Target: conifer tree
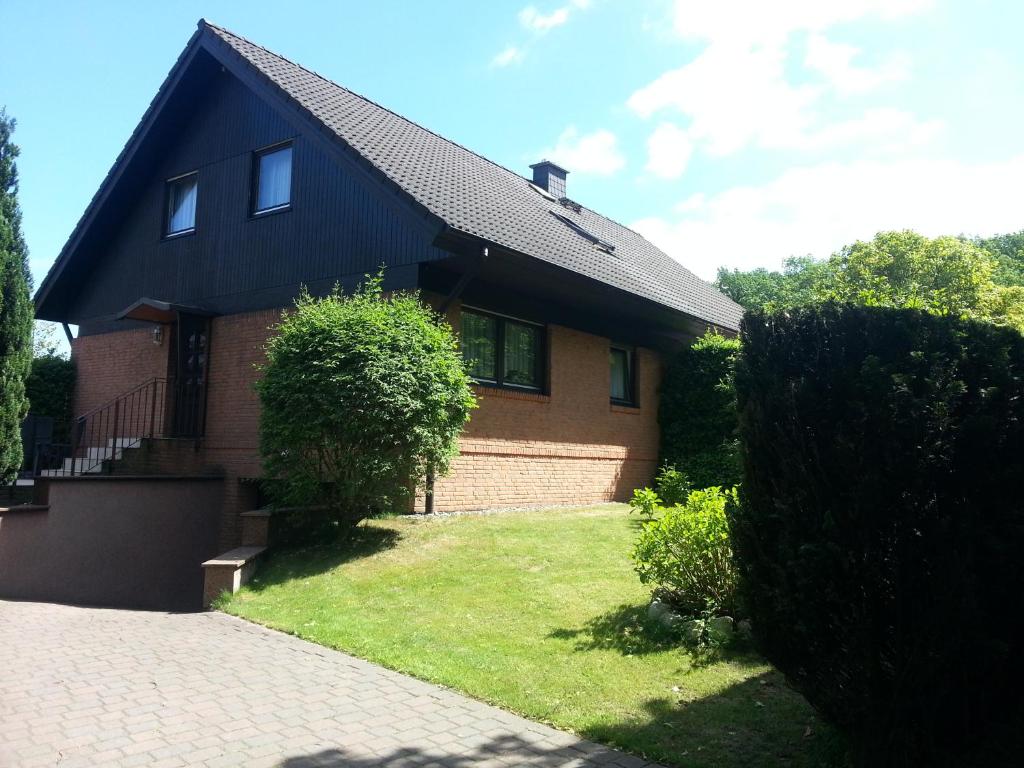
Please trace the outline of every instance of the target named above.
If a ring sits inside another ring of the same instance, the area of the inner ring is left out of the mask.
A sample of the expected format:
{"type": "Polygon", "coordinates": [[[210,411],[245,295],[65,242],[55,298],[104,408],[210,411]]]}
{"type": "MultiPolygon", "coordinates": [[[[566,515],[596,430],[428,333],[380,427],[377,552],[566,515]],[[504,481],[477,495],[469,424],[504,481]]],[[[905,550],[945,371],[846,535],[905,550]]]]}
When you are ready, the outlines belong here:
{"type": "Polygon", "coordinates": [[[10,483],[24,460],[19,427],[28,410],[28,402],[25,393],[25,382],[31,368],[32,348],[33,307],[30,295],[31,276],[28,265],[28,251],[21,230],[21,213],[17,198],[18,182],[16,161],[20,149],[10,139],[17,123],[0,107],[0,482],[10,483]]]}

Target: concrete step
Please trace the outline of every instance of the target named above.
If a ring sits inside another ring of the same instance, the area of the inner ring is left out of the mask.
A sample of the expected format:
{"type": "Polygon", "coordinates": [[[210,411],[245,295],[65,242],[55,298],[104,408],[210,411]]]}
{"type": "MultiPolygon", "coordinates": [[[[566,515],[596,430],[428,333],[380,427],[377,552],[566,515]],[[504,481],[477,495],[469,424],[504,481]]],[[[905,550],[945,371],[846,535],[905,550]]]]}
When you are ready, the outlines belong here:
{"type": "Polygon", "coordinates": [[[143,437],[119,437],[117,438],[112,438],[107,440],[107,446],[113,448],[133,448],[138,447],[142,444],[143,437]]]}

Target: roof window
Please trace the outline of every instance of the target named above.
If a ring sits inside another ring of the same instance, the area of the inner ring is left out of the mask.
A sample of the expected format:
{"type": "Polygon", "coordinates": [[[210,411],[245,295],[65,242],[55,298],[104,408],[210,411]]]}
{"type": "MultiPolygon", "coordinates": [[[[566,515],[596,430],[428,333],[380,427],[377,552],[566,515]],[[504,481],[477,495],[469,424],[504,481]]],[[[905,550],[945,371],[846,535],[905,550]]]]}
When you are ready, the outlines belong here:
{"type": "Polygon", "coordinates": [[[554,216],[579,235],[589,241],[600,250],[613,255],[616,247],[612,244],[591,233],[580,225],[568,217],[558,213],[552,212],[554,216]]]}

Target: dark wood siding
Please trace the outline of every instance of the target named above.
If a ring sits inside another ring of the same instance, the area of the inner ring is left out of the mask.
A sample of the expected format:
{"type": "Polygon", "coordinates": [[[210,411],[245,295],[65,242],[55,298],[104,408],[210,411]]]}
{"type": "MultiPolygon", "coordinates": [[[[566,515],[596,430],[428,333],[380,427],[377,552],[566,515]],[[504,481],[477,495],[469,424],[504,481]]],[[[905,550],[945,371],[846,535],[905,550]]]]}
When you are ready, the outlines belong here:
{"type": "Polygon", "coordinates": [[[348,286],[383,263],[392,267],[393,283],[415,285],[415,264],[449,255],[431,245],[427,234],[409,225],[395,209],[309,140],[295,134],[295,128],[229,73],[219,71],[198,99],[175,141],[169,142],[134,203],[123,211],[123,218],[100,251],[92,253],[91,266],[66,314],[87,333],[111,328],[110,317],[141,297],[199,306],[223,314],[287,305],[301,283],[324,292],[337,280],[348,286]],[[252,151],[288,139],[294,140],[291,210],[255,218],[249,216],[252,151]],[[168,240],[162,238],[165,178],[197,170],[199,182],[195,233],[168,240]]]}

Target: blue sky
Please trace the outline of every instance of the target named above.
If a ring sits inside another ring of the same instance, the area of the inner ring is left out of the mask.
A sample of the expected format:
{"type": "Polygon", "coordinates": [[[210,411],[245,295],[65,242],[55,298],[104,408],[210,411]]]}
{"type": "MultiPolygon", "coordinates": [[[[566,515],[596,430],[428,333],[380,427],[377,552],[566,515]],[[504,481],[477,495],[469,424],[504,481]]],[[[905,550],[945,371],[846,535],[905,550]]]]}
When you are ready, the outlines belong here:
{"type": "Polygon", "coordinates": [[[929,234],[990,234],[1024,228],[1019,179],[1024,178],[1024,47],[1019,44],[1024,4],[1010,0],[715,0],[532,0],[476,2],[263,2],[0,2],[0,101],[18,121],[22,208],[37,284],[46,272],[200,18],[205,16],[519,172],[546,155],[569,168],[569,196],[641,231],[697,273],[710,279],[718,266],[774,266],[793,253],[826,256],[846,243],[883,229],[911,227],[929,234]]]}

